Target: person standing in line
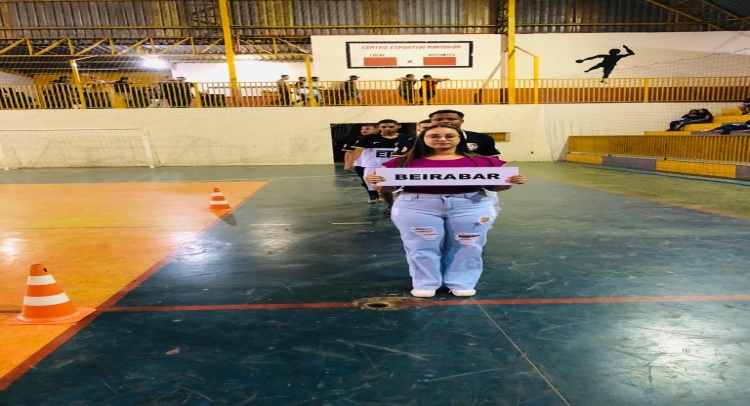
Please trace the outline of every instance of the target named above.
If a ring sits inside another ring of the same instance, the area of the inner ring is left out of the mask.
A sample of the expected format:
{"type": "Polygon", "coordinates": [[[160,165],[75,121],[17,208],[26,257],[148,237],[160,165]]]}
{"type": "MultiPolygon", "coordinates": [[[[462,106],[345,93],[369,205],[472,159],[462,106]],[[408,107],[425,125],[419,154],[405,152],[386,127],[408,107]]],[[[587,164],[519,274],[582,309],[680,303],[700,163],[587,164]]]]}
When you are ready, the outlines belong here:
{"type": "Polygon", "coordinates": [[[380,202],[380,198],[379,193],[375,190],[371,190],[364,181],[364,168],[362,165],[362,158],[361,154],[357,159],[353,159],[355,154],[355,150],[352,146],[359,138],[377,134],[377,124],[362,124],[360,131],[360,137],[348,141],[343,145],[342,150],[346,152],[344,158],[344,169],[348,171],[354,170],[359,178],[361,179],[361,186],[363,186],[369,195],[368,203],[375,204],[380,202]]]}
{"type": "Polygon", "coordinates": [[[413,145],[417,135],[423,131],[428,127],[432,126],[430,119],[426,119],[417,123],[416,128],[416,134],[410,136],[407,140],[403,142],[398,145],[397,150],[394,154],[394,156],[403,156],[413,145]]]}
{"type": "Polygon", "coordinates": [[[426,101],[426,104],[430,104],[431,99],[433,99],[436,94],[436,88],[438,83],[441,82],[451,80],[446,78],[441,79],[437,78],[434,78],[430,75],[425,75],[420,79],[421,85],[420,93],[423,98],[423,102],[419,102],[422,104],[426,101]]]}
{"type": "Polygon", "coordinates": [[[433,125],[443,124],[447,124],[457,128],[461,131],[461,135],[466,139],[469,152],[484,156],[497,156],[501,154],[496,148],[496,141],[488,134],[463,130],[464,119],[465,115],[461,111],[445,109],[432,112],[429,116],[430,120],[433,125]]]}
{"type": "Polygon", "coordinates": [[[415,104],[415,86],[417,82],[413,74],[408,74],[402,77],[395,80],[399,81],[398,91],[401,97],[405,100],[408,105],[412,105],[415,104]]]}
{"type": "MultiPolygon", "coordinates": [[[[385,162],[391,159],[401,143],[409,138],[405,135],[399,133],[401,126],[396,120],[388,119],[378,121],[378,129],[381,134],[375,134],[365,137],[359,138],[352,146],[355,150],[351,159],[355,160],[362,157],[362,164],[365,176],[380,167],[385,162]]],[[[390,214],[394,200],[393,193],[389,192],[384,192],[379,195],[388,206],[385,211],[385,214],[390,214]]],[[[368,190],[376,191],[372,184],[366,182],[368,190]]]]}
{"type": "MultiPolygon", "coordinates": [[[[487,134],[463,130],[462,126],[464,122],[464,113],[459,111],[446,109],[447,110],[439,110],[434,112],[429,115],[432,125],[445,124],[453,126],[459,129],[463,138],[467,140],[467,147],[470,152],[485,156],[499,156],[500,152],[497,150],[495,140],[487,134]]],[[[497,193],[488,189],[485,193],[495,205],[496,209],[500,211],[499,201],[497,193]]]]}
{"type": "Polygon", "coordinates": [[[416,129],[416,133],[418,134],[425,130],[427,128],[431,126],[432,124],[430,119],[424,119],[417,123],[416,129]]]}
{"type": "Polygon", "coordinates": [[[279,96],[277,103],[282,106],[287,106],[291,105],[291,100],[289,88],[288,83],[287,83],[289,79],[289,75],[281,75],[280,79],[276,81],[277,92],[279,96]]]}
{"type": "MultiPolygon", "coordinates": [[[[429,120],[432,125],[443,124],[447,124],[459,129],[462,136],[466,139],[469,152],[484,156],[498,156],[501,154],[496,148],[496,141],[488,134],[462,130],[465,114],[456,110],[445,109],[432,112],[429,116],[429,120]]],[[[402,149],[399,151],[399,155],[403,155],[412,147],[414,139],[411,139],[403,145],[402,149]]]]}
{"type": "MultiPolygon", "coordinates": [[[[482,251],[487,239],[487,234],[498,214],[497,209],[490,198],[486,196],[486,190],[499,191],[507,190],[512,186],[506,185],[479,186],[471,185],[448,185],[444,186],[405,186],[394,205],[391,218],[401,234],[412,283],[411,294],[416,297],[433,297],[441,286],[446,286],[454,296],[472,296],[476,294],[475,288],[483,271],[482,251]]],[[[469,152],[466,141],[457,128],[444,124],[429,127],[417,135],[414,147],[404,156],[385,162],[383,166],[390,168],[450,168],[495,167],[503,166],[505,162],[493,157],[483,157],[469,152]]],[[[398,187],[377,185],[387,180],[375,170],[364,178],[383,194],[395,191],[398,187]]],[[[506,183],[523,184],[528,179],[519,173],[506,179],[506,183]]]]}

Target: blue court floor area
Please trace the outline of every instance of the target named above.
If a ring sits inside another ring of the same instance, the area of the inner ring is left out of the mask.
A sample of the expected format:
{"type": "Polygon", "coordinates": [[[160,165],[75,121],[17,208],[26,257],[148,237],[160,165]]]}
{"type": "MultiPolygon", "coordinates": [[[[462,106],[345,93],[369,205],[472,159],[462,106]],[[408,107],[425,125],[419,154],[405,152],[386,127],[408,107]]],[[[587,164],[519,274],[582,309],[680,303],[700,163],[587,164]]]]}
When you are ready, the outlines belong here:
{"type": "Polygon", "coordinates": [[[455,298],[442,291],[433,299],[410,298],[410,281],[400,240],[382,205],[370,205],[357,177],[336,166],[187,168],[11,171],[2,183],[161,182],[267,180],[271,183],[193,242],[183,247],[158,269],[0,393],[0,406],[112,405],[393,406],[630,406],[634,405],[750,406],[750,251],[750,188],[746,184],[618,171],[571,164],[520,163],[531,182],[500,194],[503,209],[490,235],[485,254],[485,272],[473,298],[455,298]]]}

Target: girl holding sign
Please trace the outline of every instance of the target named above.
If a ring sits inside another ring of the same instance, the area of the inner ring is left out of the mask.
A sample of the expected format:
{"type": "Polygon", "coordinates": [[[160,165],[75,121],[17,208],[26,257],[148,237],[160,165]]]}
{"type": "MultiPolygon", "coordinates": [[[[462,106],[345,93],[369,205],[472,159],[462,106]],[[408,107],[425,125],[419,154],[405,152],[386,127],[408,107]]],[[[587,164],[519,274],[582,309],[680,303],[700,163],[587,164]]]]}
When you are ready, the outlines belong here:
{"type": "MultiPolygon", "coordinates": [[[[511,184],[524,184],[528,178],[519,174],[506,178],[507,185],[447,184],[443,186],[405,186],[393,207],[391,218],[399,230],[403,241],[413,286],[412,295],[418,297],[432,297],[441,286],[447,286],[454,296],[472,296],[476,293],[475,287],[483,271],[482,250],[487,238],[487,234],[498,214],[492,202],[485,194],[484,190],[501,191],[509,189],[511,184]]],[[[469,152],[465,139],[457,128],[443,124],[429,127],[417,135],[414,146],[405,156],[390,160],[382,165],[388,168],[453,168],[496,167],[503,166],[505,162],[493,157],[478,156],[469,152]]],[[[379,191],[385,193],[396,191],[398,186],[377,185],[388,180],[381,175],[372,172],[364,178],[379,191]]]]}

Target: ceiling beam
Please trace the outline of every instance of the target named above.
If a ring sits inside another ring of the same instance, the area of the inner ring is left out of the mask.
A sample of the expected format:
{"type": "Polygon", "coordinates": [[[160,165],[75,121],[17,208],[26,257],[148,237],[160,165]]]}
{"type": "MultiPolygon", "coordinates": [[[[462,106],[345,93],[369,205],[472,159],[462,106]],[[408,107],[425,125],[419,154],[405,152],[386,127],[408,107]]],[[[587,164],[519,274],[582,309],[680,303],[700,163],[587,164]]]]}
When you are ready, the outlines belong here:
{"type": "Polygon", "coordinates": [[[9,45],[1,50],[0,49],[0,54],[3,54],[14,48],[19,45],[25,42],[27,40],[24,38],[22,38],[9,45]]]}
{"type": "Polygon", "coordinates": [[[101,44],[110,40],[110,38],[104,38],[100,40],[91,45],[76,53],[74,54],[77,55],[82,55],[95,48],[101,45],[101,44]]]}
{"type": "Polygon", "coordinates": [[[719,6],[710,1],[704,0],[697,0],[702,3],[722,13],[731,17],[731,19],[727,19],[727,23],[741,24],[745,22],[750,20],[750,17],[742,17],[719,6]]]}
{"type": "Polygon", "coordinates": [[[663,4],[655,0],[643,0],[656,6],[667,10],[676,14],[708,26],[715,29],[715,30],[724,31],[725,29],[718,26],[714,24],[701,20],[701,19],[679,10],[673,8],[663,4]]]}

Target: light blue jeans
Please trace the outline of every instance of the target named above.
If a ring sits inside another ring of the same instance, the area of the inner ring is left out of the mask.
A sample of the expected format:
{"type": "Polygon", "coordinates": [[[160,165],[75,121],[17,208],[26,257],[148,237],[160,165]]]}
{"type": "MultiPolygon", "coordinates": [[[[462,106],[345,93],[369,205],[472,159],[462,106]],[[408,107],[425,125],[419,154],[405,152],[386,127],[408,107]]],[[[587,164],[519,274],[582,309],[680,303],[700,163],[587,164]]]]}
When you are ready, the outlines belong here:
{"type": "Polygon", "coordinates": [[[487,234],[497,216],[497,210],[492,199],[483,192],[475,192],[464,194],[431,194],[401,193],[393,206],[391,219],[399,230],[404,245],[413,287],[420,290],[435,290],[444,285],[453,290],[469,290],[475,287],[483,271],[482,251],[487,239],[487,234]]]}

